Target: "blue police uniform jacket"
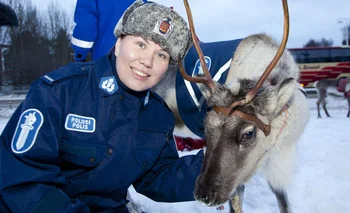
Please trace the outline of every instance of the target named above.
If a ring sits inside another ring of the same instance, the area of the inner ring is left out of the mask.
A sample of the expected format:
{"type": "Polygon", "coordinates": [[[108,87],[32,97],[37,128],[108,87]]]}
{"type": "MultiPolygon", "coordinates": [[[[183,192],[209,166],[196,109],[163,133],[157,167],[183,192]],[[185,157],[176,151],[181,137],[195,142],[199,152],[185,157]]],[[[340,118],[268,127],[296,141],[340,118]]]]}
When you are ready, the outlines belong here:
{"type": "MultiPolygon", "coordinates": [[[[203,95],[199,89],[196,83],[189,82],[183,78],[179,71],[176,77],[176,98],[180,115],[185,124],[193,133],[202,138],[204,138],[204,119],[207,109],[206,101],[203,95]]],[[[233,55],[239,44],[242,39],[237,39],[235,40],[224,41],[205,43],[200,43],[200,46],[205,58],[206,64],[213,79],[221,84],[225,83],[233,55]]],[[[196,48],[192,47],[187,54],[184,60],[184,65],[186,72],[189,76],[194,76],[203,74],[196,48]]]]}
{"type": "Polygon", "coordinates": [[[86,60],[85,59],[87,55],[91,50],[93,60],[98,59],[107,53],[113,46],[116,40],[113,31],[118,21],[124,12],[135,0],[78,0],[76,6],[74,16],[75,27],[74,28],[71,42],[74,52],[76,61],[86,60]]]}
{"type": "Polygon", "coordinates": [[[172,113],[161,98],[151,91],[141,92],[134,92],[126,88],[119,80],[115,68],[115,57],[106,55],[96,62],[86,63],[72,63],[44,76],[33,83],[24,101],[16,110],[6,126],[1,136],[1,165],[0,169],[1,181],[0,212],[12,211],[17,213],[68,212],[126,212],[126,194],[128,187],[132,184],[138,192],[156,201],[165,202],[177,202],[194,200],[193,195],[195,180],[199,173],[203,157],[202,151],[197,154],[179,158],[173,137],[174,119],[172,113]]]}

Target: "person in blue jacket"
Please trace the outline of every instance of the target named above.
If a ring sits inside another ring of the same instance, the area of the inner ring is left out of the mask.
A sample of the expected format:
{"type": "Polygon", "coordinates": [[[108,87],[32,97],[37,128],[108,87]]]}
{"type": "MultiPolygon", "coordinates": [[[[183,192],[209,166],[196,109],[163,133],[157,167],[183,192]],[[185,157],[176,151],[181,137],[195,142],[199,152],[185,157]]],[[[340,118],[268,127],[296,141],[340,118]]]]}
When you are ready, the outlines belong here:
{"type": "Polygon", "coordinates": [[[136,191],[156,201],[163,202],[173,202],[192,201],[195,182],[201,168],[204,152],[179,158],[173,136],[174,120],[173,114],[162,99],[150,89],[162,79],[170,63],[178,62],[184,57],[192,43],[189,30],[184,19],[171,9],[156,3],[137,0],[127,9],[115,28],[114,33],[117,38],[114,50],[96,61],[83,63],[71,63],[42,77],[33,83],[24,101],[15,111],[1,134],[0,153],[0,212],[31,213],[91,212],[128,213],[126,195],[129,187],[133,185],[136,191]]]}
{"type": "Polygon", "coordinates": [[[108,52],[112,48],[116,41],[113,31],[116,24],[123,13],[135,0],[77,0],[74,16],[75,27],[74,28],[71,40],[71,44],[74,51],[74,57],[75,61],[85,61],[89,52],[91,52],[93,60],[97,60],[108,52]]]}

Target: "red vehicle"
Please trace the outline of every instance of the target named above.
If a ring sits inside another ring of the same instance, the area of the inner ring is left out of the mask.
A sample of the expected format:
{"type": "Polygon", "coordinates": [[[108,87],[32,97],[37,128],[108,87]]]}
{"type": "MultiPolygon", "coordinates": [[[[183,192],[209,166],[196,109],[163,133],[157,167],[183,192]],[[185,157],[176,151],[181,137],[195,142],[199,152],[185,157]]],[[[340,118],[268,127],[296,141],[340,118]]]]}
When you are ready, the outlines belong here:
{"type": "Polygon", "coordinates": [[[294,57],[299,66],[300,72],[300,76],[299,83],[304,87],[314,87],[314,82],[321,79],[327,78],[334,79],[338,79],[344,77],[350,77],[350,45],[345,47],[316,47],[294,48],[290,48],[289,50],[294,57]]]}

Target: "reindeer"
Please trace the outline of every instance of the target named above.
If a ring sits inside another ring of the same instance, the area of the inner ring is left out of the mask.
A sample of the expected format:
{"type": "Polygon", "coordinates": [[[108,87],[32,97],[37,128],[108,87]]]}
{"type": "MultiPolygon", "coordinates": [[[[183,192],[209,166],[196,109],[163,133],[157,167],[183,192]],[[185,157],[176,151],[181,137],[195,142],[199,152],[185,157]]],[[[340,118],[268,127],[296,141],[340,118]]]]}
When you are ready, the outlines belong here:
{"type": "MultiPolygon", "coordinates": [[[[230,200],[231,212],[237,213],[242,212],[244,185],[258,169],[261,169],[277,199],[281,213],[288,213],[292,212],[288,199],[286,188],[292,176],[292,164],[296,143],[298,139],[309,120],[309,114],[307,101],[303,93],[298,87],[297,81],[299,74],[298,68],[291,55],[285,48],[288,36],[289,24],[288,6],[286,0],[282,0],[283,4],[285,22],[283,39],[280,46],[269,36],[265,34],[251,35],[244,39],[239,45],[234,55],[225,84],[218,84],[212,78],[206,67],[205,60],[199,46],[193,24],[192,17],[187,0],[184,0],[195,47],[198,53],[205,76],[193,77],[187,75],[181,62],[177,64],[184,79],[206,86],[206,98],[209,109],[204,120],[205,134],[207,145],[202,169],[196,183],[194,195],[196,200],[210,206],[216,206],[230,200]]],[[[176,119],[175,134],[191,134],[190,130],[186,127],[179,117],[176,103],[173,78],[175,74],[170,74],[155,89],[164,99],[175,114],[176,119]]],[[[169,69],[177,69],[176,65],[169,69]]]]}
{"type": "Polygon", "coordinates": [[[318,99],[316,103],[318,112],[318,118],[321,118],[320,109],[320,104],[322,104],[322,107],[328,118],[330,116],[326,107],[327,101],[326,103],[326,98],[328,94],[336,97],[343,97],[347,99],[348,103],[348,110],[347,117],[350,117],[350,78],[341,78],[339,79],[323,79],[315,82],[315,87],[317,91],[318,99]]]}

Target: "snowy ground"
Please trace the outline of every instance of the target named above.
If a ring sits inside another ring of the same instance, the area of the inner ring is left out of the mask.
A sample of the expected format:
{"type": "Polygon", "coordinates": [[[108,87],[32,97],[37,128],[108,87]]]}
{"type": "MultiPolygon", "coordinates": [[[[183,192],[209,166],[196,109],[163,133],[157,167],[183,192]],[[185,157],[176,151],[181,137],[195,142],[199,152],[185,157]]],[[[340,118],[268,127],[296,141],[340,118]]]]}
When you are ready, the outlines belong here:
{"type": "MultiPolygon", "coordinates": [[[[332,118],[317,119],[316,100],[313,98],[309,100],[309,105],[311,112],[311,119],[305,131],[298,144],[298,161],[296,164],[295,176],[294,181],[288,190],[290,201],[293,209],[295,213],[343,213],[350,212],[350,139],[350,118],[346,118],[347,108],[347,103],[345,100],[333,99],[329,99],[329,112],[332,116],[332,118]]],[[[243,208],[245,213],[279,213],[278,206],[274,196],[270,191],[265,181],[258,173],[246,186],[245,196],[243,208]]],[[[196,202],[172,203],[157,203],[137,193],[131,188],[132,197],[140,204],[147,213],[208,213],[229,212],[227,204],[225,204],[225,209],[220,211],[213,207],[209,208],[202,204],[196,202]]],[[[0,108],[0,132],[2,131],[8,119],[11,115],[14,109],[4,108],[0,108]]],[[[180,155],[190,154],[192,153],[180,153],[180,155]]]]}

